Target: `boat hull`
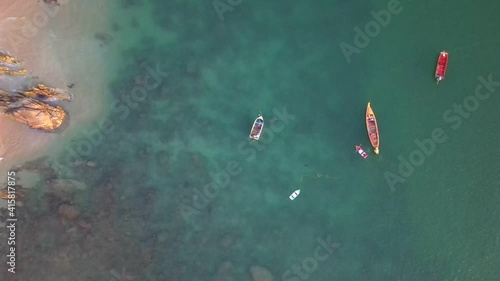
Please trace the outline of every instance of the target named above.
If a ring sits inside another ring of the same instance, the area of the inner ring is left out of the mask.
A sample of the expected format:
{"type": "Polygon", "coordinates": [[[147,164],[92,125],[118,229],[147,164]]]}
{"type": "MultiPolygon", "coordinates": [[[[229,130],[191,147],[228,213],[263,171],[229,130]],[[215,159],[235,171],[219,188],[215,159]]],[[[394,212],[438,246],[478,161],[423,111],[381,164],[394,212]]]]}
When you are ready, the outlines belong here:
{"type": "Polygon", "coordinates": [[[366,159],[368,156],[368,154],[362,149],[360,145],[359,146],[355,146],[356,150],[357,153],[362,157],[366,159]]]}
{"type": "Polygon", "coordinates": [[[289,197],[290,200],[294,200],[300,193],[301,190],[299,189],[297,190],[295,190],[289,197]]]}
{"type": "Polygon", "coordinates": [[[263,117],[259,115],[259,117],[257,117],[253,124],[249,137],[252,140],[259,140],[261,134],[263,130],[264,125],[264,121],[263,117]]]}
{"type": "Polygon", "coordinates": [[[439,56],[438,59],[436,67],[435,75],[435,79],[436,77],[438,83],[445,78],[446,74],[447,67],[449,54],[445,51],[442,51],[439,56]]]}
{"type": "Polygon", "coordinates": [[[380,143],[379,136],[379,132],[376,118],[374,113],[369,102],[367,106],[366,113],[366,125],[369,138],[371,144],[374,149],[375,154],[379,154],[379,147],[380,143]]]}

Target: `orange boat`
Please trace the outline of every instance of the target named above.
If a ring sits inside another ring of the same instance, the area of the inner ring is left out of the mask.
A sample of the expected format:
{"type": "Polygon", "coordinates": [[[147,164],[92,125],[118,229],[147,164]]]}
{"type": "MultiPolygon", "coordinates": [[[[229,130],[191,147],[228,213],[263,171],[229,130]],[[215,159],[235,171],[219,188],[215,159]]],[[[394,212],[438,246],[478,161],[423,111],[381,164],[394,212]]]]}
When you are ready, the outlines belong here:
{"type": "Polygon", "coordinates": [[[439,56],[436,68],[435,75],[436,80],[437,78],[437,83],[445,78],[447,68],[448,60],[448,54],[446,51],[442,51],[439,56]]]}
{"type": "Polygon", "coordinates": [[[374,149],[375,154],[379,154],[379,133],[376,118],[374,113],[372,109],[371,110],[370,101],[367,106],[366,115],[366,125],[369,138],[372,145],[374,149]]]}

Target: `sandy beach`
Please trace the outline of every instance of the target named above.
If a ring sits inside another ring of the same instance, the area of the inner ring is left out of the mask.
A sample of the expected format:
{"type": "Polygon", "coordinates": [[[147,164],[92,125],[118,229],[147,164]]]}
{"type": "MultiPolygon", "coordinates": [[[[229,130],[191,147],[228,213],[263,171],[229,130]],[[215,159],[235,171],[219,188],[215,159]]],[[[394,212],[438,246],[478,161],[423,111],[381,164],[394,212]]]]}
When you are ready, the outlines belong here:
{"type": "MultiPolygon", "coordinates": [[[[106,90],[106,70],[103,64],[110,57],[109,48],[102,47],[102,42],[96,39],[95,32],[105,32],[104,28],[108,26],[106,15],[109,3],[105,4],[95,1],[87,1],[59,0],[60,6],[51,6],[39,1],[22,1],[9,0],[0,2],[0,51],[11,55],[21,62],[22,67],[28,70],[28,74],[23,78],[0,76],[0,88],[6,91],[26,90],[18,88],[40,82],[51,87],[69,90],[75,99],[70,103],[60,103],[70,116],[69,126],[62,133],[45,133],[33,130],[5,116],[0,116],[0,175],[3,175],[13,166],[46,155],[56,155],[65,139],[78,132],[78,128],[94,120],[102,112],[101,101],[106,90]],[[74,84],[73,88],[68,88],[69,84],[74,84]]],[[[0,176],[0,182],[5,182],[4,177],[0,176]]]]}

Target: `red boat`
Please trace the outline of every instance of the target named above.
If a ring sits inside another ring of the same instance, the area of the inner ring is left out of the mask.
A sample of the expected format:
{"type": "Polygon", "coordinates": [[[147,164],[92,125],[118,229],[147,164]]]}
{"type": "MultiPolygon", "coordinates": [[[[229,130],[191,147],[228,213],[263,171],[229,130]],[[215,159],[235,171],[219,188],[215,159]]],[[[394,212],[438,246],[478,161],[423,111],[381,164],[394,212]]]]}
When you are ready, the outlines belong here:
{"type": "Polygon", "coordinates": [[[354,147],[356,148],[356,152],[358,152],[358,154],[362,157],[366,159],[368,156],[368,155],[361,147],[361,145],[354,147]]]}
{"type": "Polygon", "coordinates": [[[446,51],[442,51],[439,56],[436,68],[435,75],[436,80],[437,78],[437,83],[445,78],[446,70],[447,70],[448,58],[448,54],[446,51]]]}

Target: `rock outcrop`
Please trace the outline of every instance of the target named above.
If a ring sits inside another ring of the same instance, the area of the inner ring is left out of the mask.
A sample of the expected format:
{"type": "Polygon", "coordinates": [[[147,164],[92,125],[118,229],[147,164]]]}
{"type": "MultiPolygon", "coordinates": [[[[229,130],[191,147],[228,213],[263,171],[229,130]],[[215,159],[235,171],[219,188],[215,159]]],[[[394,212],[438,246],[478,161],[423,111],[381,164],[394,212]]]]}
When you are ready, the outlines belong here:
{"type": "Polygon", "coordinates": [[[250,272],[254,281],[272,281],[275,279],[274,278],[271,272],[267,269],[261,266],[253,266],[250,268],[250,272]]]}
{"type": "Polygon", "coordinates": [[[73,220],[77,218],[80,214],[80,212],[78,208],[74,206],[65,204],[61,205],[60,205],[58,209],[58,213],[61,218],[68,220],[73,220]]]}
{"type": "MultiPolygon", "coordinates": [[[[50,102],[65,101],[71,101],[71,96],[67,91],[48,87],[39,83],[36,87],[32,87],[24,91],[20,91],[12,94],[8,92],[0,90],[0,112],[17,121],[26,124],[31,128],[51,132],[57,129],[61,128],[67,118],[67,114],[62,107],[50,104],[50,102]]],[[[24,76],[28,72],[24,69],[19,69],[19,62],[11,56],[0,53],[0,63],[5,64],[0,66],[0,76],[4,75],[13,76],[24,76]]]]}
{"type": "Polygon", "coordinates": [[[72,199],[74,194],[79,191],[83,191],[88,187],[83,183],[75,180],[67,179],[53,179],[47,181],[47,188],[46,192],[52,195],[62,201],[68,201],[72,199]]]}
{"type": "Polygon", "coordinates": [[[68,116],[61,106],[52,106],[21,94],[11,94],[0,90],[0,111],[9,117],[17,121],[25,124],[34,129],[37,129],[49,132],[58,129],[63,123],[68,116]]]}

